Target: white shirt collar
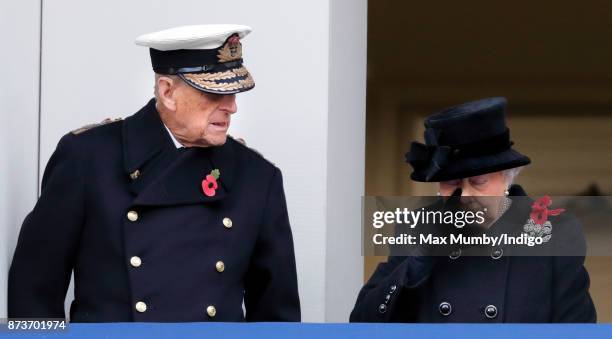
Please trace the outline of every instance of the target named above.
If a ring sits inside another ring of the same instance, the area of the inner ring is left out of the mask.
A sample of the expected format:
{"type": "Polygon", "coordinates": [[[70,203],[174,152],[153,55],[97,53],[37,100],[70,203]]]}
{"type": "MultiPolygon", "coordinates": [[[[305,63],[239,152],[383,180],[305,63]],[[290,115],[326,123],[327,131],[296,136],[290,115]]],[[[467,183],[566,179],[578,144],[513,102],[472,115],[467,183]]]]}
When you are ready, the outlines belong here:
{"type": "Polygon", "coordinates": [[[174,136],[167,126],[164,123],[164,126],[171,138],[176,148],[179,149],[184,147],[174,136]]]}

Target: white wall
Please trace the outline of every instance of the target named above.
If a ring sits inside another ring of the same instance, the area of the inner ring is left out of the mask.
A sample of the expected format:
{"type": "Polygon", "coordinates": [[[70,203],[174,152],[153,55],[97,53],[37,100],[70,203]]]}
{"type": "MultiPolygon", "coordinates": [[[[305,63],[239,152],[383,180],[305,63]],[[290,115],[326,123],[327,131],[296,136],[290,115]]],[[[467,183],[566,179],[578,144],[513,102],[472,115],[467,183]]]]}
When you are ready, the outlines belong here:
{"type": "MultiPolygon", "coordinates": [[[[41,172],[61,136],[74,128],[109,117],[125,117],[135,112],[152,96],[153,80],[147,49],[133,45],[134,38],[140,34],[179,25],[207,23],[237,23],[251,25],[255,31],[243,41],[246,65],[251,71],[257,84],[255,90],[238,96],[239,112],[234,117],[230,133],[243,138],[283,170],[287,199],[294,233],[303,321],[346,321],[361,282],[363,260],[359,252],[359,198],[363,193],[365,97],[365,0],[348,1],[322,0],[300,1],[265,0],[253,1],[151,0],[94,2],[73,0],[57,0],[43,4],[43,26],[40,158],[41,172]],[[341,233],[349,233],[343,239],[349,245],[338,247],[329,240],[341,233]],[[339,227],[341,215],[355,216],[339,227]],[[339,44],[330,48],[332,40],[339,44]],[[339,81],[347,75],[348,82],[339,81]]],[[[30,209],[34,202],[24,202],[25,209],[30,209]]]]}
{"type": "Polygon", "coordinates": [[[6,317],[6,303],[7,281],[6,276],[14,250],[19,228],[24,217],[34,204],[37,197],[38,138],[39,68],[39,59],[40,5],[38,1],[1,1],[0,6],[0,40],[3,46],[0,57],[0,141],[0,318],[6,317]]]}

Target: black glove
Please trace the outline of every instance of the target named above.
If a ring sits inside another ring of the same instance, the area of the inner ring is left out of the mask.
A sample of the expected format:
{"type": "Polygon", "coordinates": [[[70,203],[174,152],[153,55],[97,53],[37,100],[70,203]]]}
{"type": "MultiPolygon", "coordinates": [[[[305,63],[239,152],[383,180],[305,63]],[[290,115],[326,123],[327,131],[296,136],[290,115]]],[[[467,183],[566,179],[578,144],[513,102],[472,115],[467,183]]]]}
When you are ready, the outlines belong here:
{"type": "MultiPolygon", "coordinates": [[[[451,244],[451,235],[457,235],[462,234],[466,236],[472,236],[483,232],[480,228],[468,225],[458,228],[452,223],[445,223],[441,223],[421,225],[417,236],[424,235],[431,235],[433,239],[445,239],[447,244],[441,244],[421,243],[413,248],[410,255],[405,259],[408,263],[404,284],[408,287],[417,286],[422,281],[429,276],[435,266],[450,255],[455,255],[461,248],[460,244],[451,244]]],[[[425,211],[431,211],[440,212],[444,215],[446,211],[454,213],[461,210],[461,199],[462,189],[456,189],[451,196],[445,198],[441,198],[434,204],[425,208],[425,211]]]]}
{"type": "MultiPolygon", "coordinates": [[[[461,230],[456,227],[452,224],[442,223],[420,225],[418,234],[419,236],[419,243],[415,251],[415,255],[420,256],[446,256],[456,250],[456,246],[450,244],[450,236],[458,234],[461,230]],[[432,243],[426,243],[420,242],[422,238],[432,239],[432,243]],[[446,244],[442,243],[436,243],[436,240],[446,241],[446,244]]],[[[454,213],[460,209],[460,201],[462,190],[457,188],[450,197],[445,198],[441,198],[433,205],[426,207],[425,211],[440,213],[444,216],[448,212],[454,213]]]]}

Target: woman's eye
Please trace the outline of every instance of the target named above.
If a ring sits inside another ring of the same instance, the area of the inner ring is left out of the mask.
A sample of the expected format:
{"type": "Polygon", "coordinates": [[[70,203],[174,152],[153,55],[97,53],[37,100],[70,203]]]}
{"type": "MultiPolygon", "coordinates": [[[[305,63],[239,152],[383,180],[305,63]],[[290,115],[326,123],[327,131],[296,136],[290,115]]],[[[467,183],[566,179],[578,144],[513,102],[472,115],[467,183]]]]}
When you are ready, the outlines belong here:
{"type": "Polygon", "coordinates": [[[470,183],[473,185],[481,185],[486,183],[488,181],[484,178],[476,177],[470,179],[470,183]]]}
{"type": "Polygon", "coordinates": [[[449,180],[451,181],[446,181],[442,182],[442,185],[449,186],[455,186],[459,185],[460,181],[461,180],[449,180]]]}

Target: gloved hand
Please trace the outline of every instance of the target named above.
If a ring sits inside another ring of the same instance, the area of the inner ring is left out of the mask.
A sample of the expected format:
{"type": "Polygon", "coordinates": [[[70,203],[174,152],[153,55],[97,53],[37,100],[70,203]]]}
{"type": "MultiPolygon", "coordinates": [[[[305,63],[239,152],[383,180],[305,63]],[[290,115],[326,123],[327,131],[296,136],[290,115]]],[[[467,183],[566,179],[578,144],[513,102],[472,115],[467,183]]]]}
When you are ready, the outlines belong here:
{"type": "MultiPolygon", "coordinates": [[[[459,234],[462,230],[456,227],[454,224],[441,222],[442,223],[420,225],[419,234],[419,238],[425,237],[434,241],[431,243],[420,243],[415,252],[415,256],[447,256],[458,247],[450,244],[450,236],[459,234]],[[446,241],[446,244],[442,243],[435,244],[436,240],[446,241]]],[[[433,205],[425,208],[426,211],[440,212],[443,216],[449,212],[454,213],[460,209],[460,200],[462,191],[459,187],[448,197],[443,197],[433,205]]]]}
{"type": "MultiPolygon", "coordinates": [[[[466,236],[473,236],[483,231],[479,228],[474,226],[466,225],[460,228],[456,227],[453,223],[445,223],[441,223],[420,225],[419,234],[430,235],[432,239],[445,239],[447,244],[421,243],[413,249],[410,256],[406,257],[407,265],[406,275],[404,284],[408,287],[415,286],[425,279],[439,262],[446,259],[450,255],[457,252],[461,247],[457,244],[451,244],[451,235],[457,235],[462,234],[466,236]]],[[[434,204],[424,209],[430,211],[441,212],[443,216],[447,212],[455,213],[461,209],[461,199],[462,189],[457,189],[448,198],[442,198],[434,204]]]]}

